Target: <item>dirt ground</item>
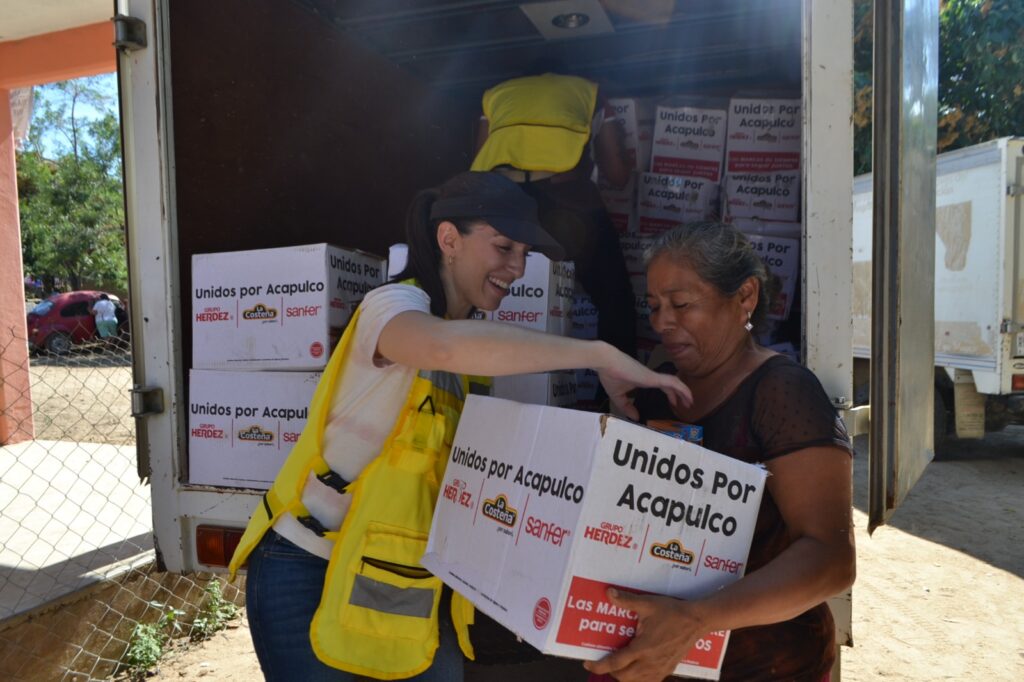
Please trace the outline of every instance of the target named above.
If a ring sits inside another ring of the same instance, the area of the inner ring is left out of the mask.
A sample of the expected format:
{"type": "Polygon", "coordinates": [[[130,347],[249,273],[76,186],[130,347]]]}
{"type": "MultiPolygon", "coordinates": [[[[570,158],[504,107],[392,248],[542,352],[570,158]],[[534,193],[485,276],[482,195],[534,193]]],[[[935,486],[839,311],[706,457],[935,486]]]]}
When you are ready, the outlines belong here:
{"type": "Polygon", "coordinates": [[[76,349],[70,355],[62,358],[34,357],[30,362],[30,377],[33,405],[33,417],[36,440],[59,440],[127,445],[135,443],[135,423],[131,416],[130,395],[132,384],[130,356],[124,352],[97,353],[76,349]]]}
{"type": "MultiPolygon", "coordinates": [[[[858,577],[853,594],[855,647],[843,649],[842,678],[847,681],[1024,680],[1024,429],[1014,428],[980,442],[961,444],[928,468],[919,484],[888,525],[869,537],[866,531],[866,458],[860,453],[855,465],[858,577]]],[[[200,678],[230,682],[249,682],[261,678],[244,618],[206,643],[166,658],[154,680],[191,680],[200,678]]],[[[541,682],[584,678],[576,662],[499,669],[479,668],[467,671],[467,681],[530,680],[541,682]]]]}

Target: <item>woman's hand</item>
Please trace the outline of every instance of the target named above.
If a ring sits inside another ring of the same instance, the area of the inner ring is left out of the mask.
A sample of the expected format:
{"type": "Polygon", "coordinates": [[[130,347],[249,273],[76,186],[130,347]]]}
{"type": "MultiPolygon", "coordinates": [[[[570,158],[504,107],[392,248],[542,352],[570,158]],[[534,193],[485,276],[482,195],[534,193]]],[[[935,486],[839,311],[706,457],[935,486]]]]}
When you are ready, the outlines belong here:
{"type": "Polygon", "coordinates": [[[637,634],[630,643],[601,660],[584,662],[584,667],[593,674],[607,674],[622,682],[638,682],[659,681],[671,676],[675,668],[700,637],[709,630],[693,612],[692,603],[661,596],[634,594],[609,588],[606,596],[614,605],[623,607],[638,614],[637,634]]]}
{"type": "Polygon", "coordinates": [[[608,361],[595,368],[613,406],[620,412],[634,421],[638,419],[638,413],[629,394],[637,387],[657,388],[665,393],[673,408],[685,407],[692,404],[692,395],[688,387],[676,376],[654,372],[637,361],[609,345],[608,350],[608,361]]]}

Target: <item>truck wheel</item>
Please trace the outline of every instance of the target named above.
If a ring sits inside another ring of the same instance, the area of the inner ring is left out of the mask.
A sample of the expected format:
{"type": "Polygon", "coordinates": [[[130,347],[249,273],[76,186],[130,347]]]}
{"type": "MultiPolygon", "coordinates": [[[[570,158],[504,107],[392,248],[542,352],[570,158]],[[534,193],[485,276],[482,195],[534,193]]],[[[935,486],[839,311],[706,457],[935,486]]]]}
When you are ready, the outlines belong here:
{"type": "Polygon", "coordinates": [[[44,346],[49,353],[56,355],[65,355],[71,351],[72,343],[70,337],[63,333],[57,332],[47,337],[44,346]]]}

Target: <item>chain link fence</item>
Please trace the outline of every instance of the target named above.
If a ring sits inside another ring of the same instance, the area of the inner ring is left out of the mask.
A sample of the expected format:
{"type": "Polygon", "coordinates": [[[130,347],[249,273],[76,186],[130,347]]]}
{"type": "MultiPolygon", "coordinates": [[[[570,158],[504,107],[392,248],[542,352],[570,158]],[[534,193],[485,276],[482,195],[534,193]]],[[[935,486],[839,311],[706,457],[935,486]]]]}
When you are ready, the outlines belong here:
{"type": "Polygon", "coordinates": [[[0,681],[138,679],[166,648],[205,638],[234,616],[245,594],[212,574],[177,575],[157,571],[153,549],[150,492],[136,472],[135,425],[130,411],[131,347],[126,324],[121,324],[117,335],[101,340],[88,316],[42,339],[35,330],[0,329],[0,386],[5,392],[0,408],[11,443],[0,446],[0,681]]]}

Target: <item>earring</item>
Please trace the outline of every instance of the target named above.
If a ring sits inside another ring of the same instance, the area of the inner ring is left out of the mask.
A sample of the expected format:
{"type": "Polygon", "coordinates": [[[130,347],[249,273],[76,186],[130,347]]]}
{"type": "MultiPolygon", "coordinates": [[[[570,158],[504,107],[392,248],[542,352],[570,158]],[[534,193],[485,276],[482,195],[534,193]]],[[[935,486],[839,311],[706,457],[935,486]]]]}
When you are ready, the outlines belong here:
{"type": "Polygon", "coordinates": [[[449,266],[453,265],[454,261],[454,257],[453,255],[449,255],[447,261],[449,266]]]}
{"type": "Polygon", "coordinates": [[[748,311],[748,317],[747,321],[744,326],[745,330],[749,332],[753,330],[753,325],[750,320],[751,320],[752,313],[748,311]]]}

